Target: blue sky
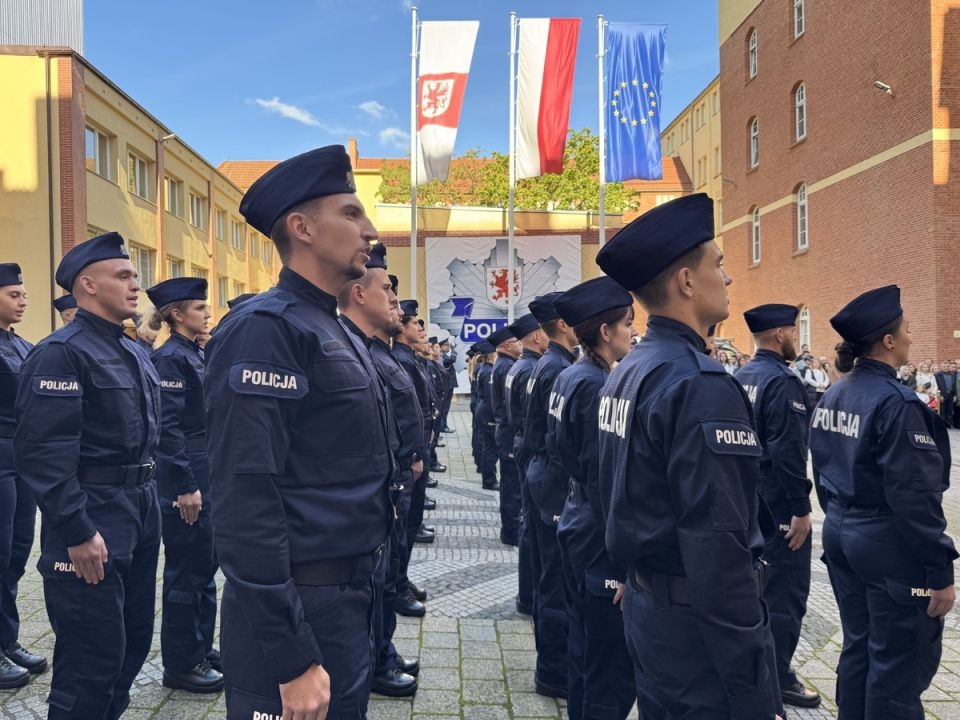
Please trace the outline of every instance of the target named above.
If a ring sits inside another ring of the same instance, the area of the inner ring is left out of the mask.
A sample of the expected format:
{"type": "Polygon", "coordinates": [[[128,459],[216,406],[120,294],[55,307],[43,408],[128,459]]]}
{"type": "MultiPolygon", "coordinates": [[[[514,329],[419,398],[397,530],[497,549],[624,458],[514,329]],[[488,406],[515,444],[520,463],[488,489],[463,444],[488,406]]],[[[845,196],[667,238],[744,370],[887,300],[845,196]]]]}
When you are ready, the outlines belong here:
{"type": "MultiPolygon", "coordinates": [[[[85,7],[85,56],[99,69],[215,165],[226,159],[281,159],[315,147],[357,138],[362,157],[399,157],[408,153],[409,103],[410,2],[402,0],[214,0],[166,0],[148,15],[142,3],[125,0],[87,0],[85,7]]],[[[718,73],[716,0],[606,0],[473,0],[420,0],[416,2],[422,20],[480,19],[480,27],[455,150],[507,151],[508,13],[514,9],[520,17],[582,17],[570,127],[597,127],[596,15],[601,12],[608,20],[662,23],[668,25],[662,106],[668,122],[718,73]]]]}

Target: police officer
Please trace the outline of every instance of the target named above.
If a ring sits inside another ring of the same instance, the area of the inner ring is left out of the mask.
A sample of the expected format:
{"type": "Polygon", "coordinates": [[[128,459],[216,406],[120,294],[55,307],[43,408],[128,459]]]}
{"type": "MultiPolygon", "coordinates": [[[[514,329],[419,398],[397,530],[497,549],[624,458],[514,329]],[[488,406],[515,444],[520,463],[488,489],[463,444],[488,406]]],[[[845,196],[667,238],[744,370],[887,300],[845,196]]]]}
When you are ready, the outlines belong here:
{"type": "Polygon", "coordinates": [[[122,323],[137,312],[138,277],[119,233],[111,232],[78,244],[63,257],[55,275],[57,284],[74,295],[79,307],[74,321],[39,342],[23,364],[18,396],[14,456],[18,471],[35,496],[43,517],[42,550],[38,565],[43,581],[47,613],[56,636],[48,718],[116,719],[129,704],[129,690],[149,651],[154,627],[156,573],[160,538],[160,515],[153,474],[160,419],[159,377],[144,350],[123,334],[122,323]]]}
{"type": "Polygon", "coordinates": [[[156,309],[144,321],[156,332],[166,323],[170,338],[150,356],[160,378],[161,422],[156,475],[162,522],[162,537],[165,550],[162,596],[161,646],[164,686],[196,693],[217,693],[223,686],[223,676],[216,668],[220,663],[219,653],[213,649],[217,607],[216,562],[209,505],[209,474],[203,393],[204,381],[204,352],[196,342],[196,336],[205,331],[211,314],[207,302],[207,281],[202,278],[183,277],[164,281],[145,291],[156,309]]]}
{"type": "Polygon", "coordinates": [[[938,669],[942,647],[943,618],[954,606],[954,542],[947,536],[942,501],[948,485],[951,459],[946,426],[910,389],[898,383],[896,369],[907,363],[911,343],[909,325],[900,304],[900,288],[891,285],[866,292],[850,302],[829,321],[844,341],[837,347],[837,369],[850,374],[826,391],[811,422],[811,451],[827,503],[823,539],[827,567],[840,612],[844,642],[838,665],[837,695],[840,717],[852,720],[879,718],[924,718],[921,696],[938,669]]]}
{"type": "Polygon", "coordinates": [[[392,491],[395,515],[384,563],[379,574],[380,590],[375,609],[374,668],[371,690],[377,694],[405,698],[416,693],[419,662],[403,660],[392,641],[396,625],[395,600],[399,586],[405,588],[408,560],[406,523],[415,480],[422,473],[423,461],[419,454],[423,446],[423,426],[419,404],[413,382],[404,368],[391,353],[388,341],[400,332],[399,309],[391,279],[386,272],[386,246],[378,244],[372,248],[364,276],[345,285],[337,297],[342,322],[366,344],[390,399],[391,423],[391,448],[398,463],[392,491]]]}
{"type": "Polygon", "coordinates": [[[496,347],[493,340],[496,336],[495,332],[489,339],[481,342],[482,361],[476,372],[476,385],[478,397],[475,421],[479,427],[480,437],[480,469],[483,490],[499,490],[499,484],[497,480],[497,449],[495,433],[495,424],[490,387],[491,389],[493,364],[496,356],[496,347]]]}
{"type": "Polygon", "coordinates": [[[445,338],[439,344],[441,355],[441,363],[448,377],[448,387],[441,413],[441,426],[440,431],[444,433],[455,433],[455,429],[449,426],[448,418],[454,393],[459,386],[459,381],[456,366],[456,350],[450,338],[445,338]]]}
{"type": "Polygon", "coordinates": [[[62,322],[65,326],[73,320],[77,310],[77,305],[76,300],[71,294],[67,294],[53,300],[52,304],[58,312],[62,322]]]}
{"type": "Polygon", "coordinates": [[[506,394],[507,375],[520,355],[522,350],[516,336],[520,332],[526,333],[531,327],[538,328],[536,321],[529,313],[506,327],[509,337],[497,346],[497,357],[492,368],[490,389],[495,428],[495,441],[497,446],[500,472],[500,514],[501,518],[500,541],[506,545],[518,546],[521,505],[519,472],[514,453],[514,435],[511,430],[508,412],[509,399],[506,394]]]}
{"type": "Polygon", "coordinates": [[[525,420],[523,452],[527,461],[526,484],[531,502],[530,521],[536,535],[534,547],[536,580],[534,599],[535,634],[538,654],[535,681],[536,692],[549,697],[567,697],[567,642],[568,620],[557,526],[568,490],[568,476],[555,459],[549,457],[547,450],[547,419],[550,409],[550,397],[557,375],[575,361],[573,350],[578,342],[573,330],[557,313],[553,303],[561,293],[551,293],[532,300],[529,306],[549,340],[548,348],[533,370],[527,386],[528,399],[525,420]]]}
{"type": "Polygon", "coordinates": [[[571,720],[624,720],[637,700],[637,689],[624,636],[622,614],[618,606],[626,573],[609,560],[604,544],[604,524],[599,496],[599,461],[597,421],[600,390],[611,367],[630,351],[634,335],[632,297],[609,277],[603,276],[583,282],[560,295],[553,303],[560,316],[575,332],[583,350],[582,358],[560,373],[553,385],[547,422],[548,453],[570,478],[570,489],[558,526],[569,616],[568,647],[568,714],[571,720]]]}
{"type": "Polygon", "coordinates": [[[275,287],[236,307],[222,322],[208,345],[205,391],[215,545],[226,580],[223,594],[221,636],[228,717],[356,718],[365,715],[369,696],[373,575],[381,561],[392,513],[388,488],[394,468],[388,443],[387,400],[365,346],[336,319],[336,295],[347,281],[361,277],[377,234],[356,195],[349,157],[342,146],[327,146],[284,161],[257,180],[245,194],[239,209],[251,226],[272,238],[284,265],[275,287]]]}
{"type": "Polygon", "coordinates": [[[635,295],[650,315],[643,339],[611,373],[601,393],[599,412],[600,488],[606,520],[606,546],[613,560],[628,569],[623,615],[628,646],[643,680],[641,692],[650,695],[668,717],[688,717],[700,720],[754,720],[774,718],[780,709],[772,640],[760,590],[758,567],[763,547],[757,493],[761,444],[754,430],[751,406],[741,386],[704,352],[707,328],[729,316],[726,286],[731,282],[723,268],[721,251],[713,241],[713,201],[705,194],[694,194],[660,205],[631,222],[597,253],[601,269],[635,295]]]}
{"type": "Polygon", "coordinates": [[[42,673],[47,667],[46,659],[23,648],[18,641],[20,622],[16,603],[18,586],[33,544],[36,515],[36,503],[29,488],[16,472],[13,455],[12,440],[16,425],[15,406],[21,367],[32,345],[16,334],[13,326],[22,321],[28,304],[20,267],[15,263],[1,263],[0,268],[0,689],[9,689],[26,685],[30,674],[42,673]]]}
{"type": "Polygon", "coordinates": [[[535,324],[534,329],[518,339],[522,347],[521,356],[508,371],[505,388],[507,416],[513,438],[513,451],[520,481],[521,511],[519,542],[517,611],[530,616],[533,611],[534,576],[528,512],[530,503],[526,498],[526,460],[523,456],[522,450],[527,394],[526,390],[527,382],[535,365],[547,348],[549,341],[531,312],[535,324]]]}
{"type": "MultiPolygon", "coordinates": [[[[401,331],[393,337],[392,353],[407,372],[413,382],[420,408],[423,431],[423,445],[416,455],[424,461],[423,472],[414,482],[407,522],[407,565],[416,541],[428,539],[428,534],[419,532],[423,517],[427,483],[429,476],[429,439],[432,429],[434,410],[430,382],[416,354],[416,348],[420,345],[421,329],[416,320],[419,308],[418,301],[409,299],[399,302],[401,331]]],[[[415,586],[407,577],[405,583],[399,583],[395,605],[396,612],[404,616],[423,617],[427,610],[423,604],[427,594],[415,586]]]]}
{"type": "Polygon", "coordinates": [[[770,625],[775,644],[779,685],[784,703],[800,707],[817,707],[821,701],[819,694],[804,687],[790,666],[799,640],[811,582],[811,515],[810,492],[812,485],[807,476],[807,417],[803,384],[787,365],[797,357],[796,321],[798,308],[784,304],[767,304],[745,311],[744,318],[757,346],[755,357],[736,374],[753,406],[757,432],[762,446],[760,494],[773,516],[776,531],[766,539],[763,558],[767,565],[766,583],[764,594],[770,613],[770,625]]]}

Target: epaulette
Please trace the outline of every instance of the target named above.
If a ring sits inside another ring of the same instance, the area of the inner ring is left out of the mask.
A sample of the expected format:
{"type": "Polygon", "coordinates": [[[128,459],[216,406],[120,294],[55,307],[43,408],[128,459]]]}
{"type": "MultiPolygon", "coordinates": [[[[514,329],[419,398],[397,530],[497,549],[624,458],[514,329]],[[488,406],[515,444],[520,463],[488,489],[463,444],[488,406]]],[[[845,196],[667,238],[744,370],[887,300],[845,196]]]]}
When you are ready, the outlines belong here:
{"type": "Polygon", "coordinates": [[[691,349],[691,355],[695,358],[698,368],[701,373],[719,373],[728,374],[720,362],[706,354],[691,349]]]}
{"type": "Polygon", "coordinates": [[[55,331],[44,340],[49,343],[65,344],[82,330],[82,325],[75,323],[71,323],[64,326],[55,331]]]}
{"type": "Polygon", "coordinates": [[[247,306],[246,312],[251,313],[260,313],[275,316],[282,316],[287,308],[295,302],[294,296],[284,291],[274,289],[261,294],[242,304],[233,311],[243,310],[247,306]]]}
{"type": "Polygon", "coordinates": [[[904,399],[909,402],[916,402],[922,404],[924,404],[922,400],[915,391],[892,378],[885,378],[886,382],[896,388],[904,399]]]}

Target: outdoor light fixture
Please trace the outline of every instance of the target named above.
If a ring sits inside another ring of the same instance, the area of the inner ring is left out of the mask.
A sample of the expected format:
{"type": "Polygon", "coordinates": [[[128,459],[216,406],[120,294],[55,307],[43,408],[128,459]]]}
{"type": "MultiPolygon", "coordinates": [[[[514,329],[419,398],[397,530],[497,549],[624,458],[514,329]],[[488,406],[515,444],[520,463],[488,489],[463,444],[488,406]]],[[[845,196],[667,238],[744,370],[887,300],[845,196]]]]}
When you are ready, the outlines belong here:
{"type": "Polygon", "coordinates": [[[873,82],[873,86],[889,95],[892,95],[892,90],[891,86],[879,80],[873,82]]]}
{"type": "Polygon", "coordinates": [[[174,139],[178,136],[174,133],[170,133],[170,134],[163,136],[160,141],[162,142],[166,142],[174,139]]]}

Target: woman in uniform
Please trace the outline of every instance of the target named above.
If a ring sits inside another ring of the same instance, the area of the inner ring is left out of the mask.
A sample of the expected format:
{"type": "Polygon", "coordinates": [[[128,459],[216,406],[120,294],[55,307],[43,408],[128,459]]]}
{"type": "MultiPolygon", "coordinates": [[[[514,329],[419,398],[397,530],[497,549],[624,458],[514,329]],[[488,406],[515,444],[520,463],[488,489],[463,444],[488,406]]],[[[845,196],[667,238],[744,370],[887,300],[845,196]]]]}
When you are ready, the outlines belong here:
{"type": "Polygon", "coordinates": [[[940,418],[923,405],[914,392],[897,381],[896,369],[907,362],[911,341],[908,322],[902,312],[899,287],[891,285],[859,295],[830,320],[843,341],[837,348],[837,369],[850,374],[826,391],[812,418],[810,440],[813,460],[826,505],[823,539],[825,558],[841,616],[844,643],[837,670],[837,700],[841,719],[924,718],[920,697],[936,673],[941,655],[943,619],[955,603],[953,562],[958,553],[947,534],[942,499],[950,474],[950,451],[946,428],[940,418]]]}
{"type": "Polygon", "coordinates": [[[553,304],[559,315],[574,330],[583,352],[580,360],[560,372],[553,386],[547,423],[547,450],[570,477],[571,487],[558,526],[569,614],[568,637],[568,712],[571,720],[624,720],[637,699],[637,689],[625,640],[621,610],[618,605],[625,576],[622,569],[613,567],[604,546],[604,520],[599,495],[598,409],[600,391],[612,366],[629,352],[634,338],[632,297],[609,277],[603,276],[581,283],[558,297],[553,304]]]}
{"type": "Polygon", "coordinates": [[[154,333],[165,323],[170,331],[169,339],[150,356],[161,380],[161,423],[156,472],[162,519],[162,534],[165,551],[162,598],[161,645],[165,686],[197,693],[218,692],[223,686],[219,654],[213,647],[217,602],[215,575],[217,567],[209,508],[205,504],[209,486],[203,394],[204,354],[196,338],[206,331],[211,314],[206,300],[207,283],[206,279],[185,277],[165,281],[145,291],[157,309],[144,321],[154,333]]]}

